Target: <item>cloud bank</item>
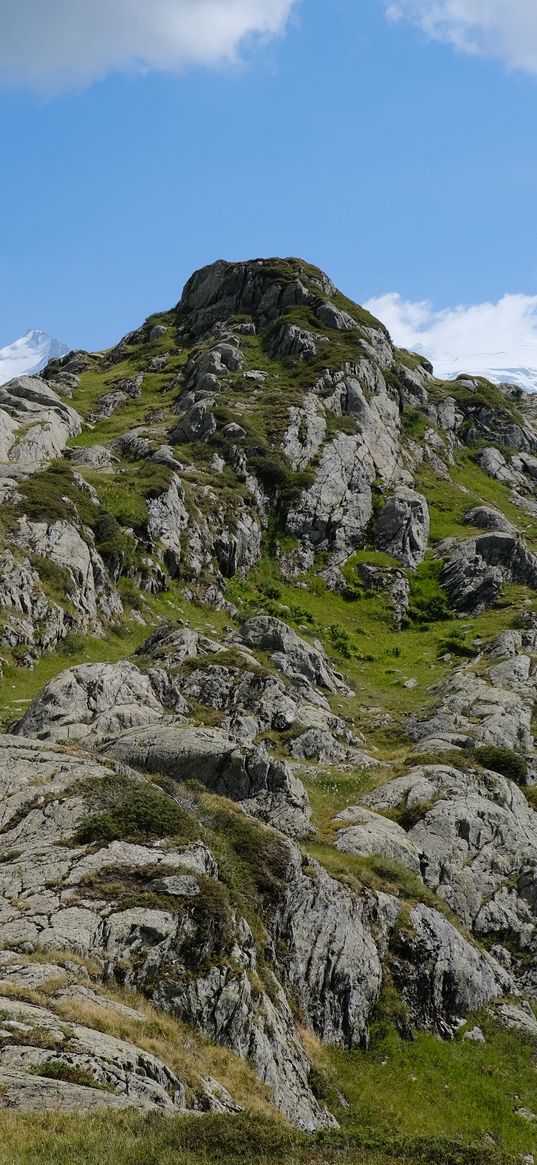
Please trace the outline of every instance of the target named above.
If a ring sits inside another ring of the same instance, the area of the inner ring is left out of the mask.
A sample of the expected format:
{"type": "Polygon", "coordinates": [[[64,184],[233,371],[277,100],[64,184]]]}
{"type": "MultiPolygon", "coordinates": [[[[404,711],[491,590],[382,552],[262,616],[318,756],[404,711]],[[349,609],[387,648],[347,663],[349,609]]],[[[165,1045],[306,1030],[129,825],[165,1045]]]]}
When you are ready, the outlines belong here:
{"type": "Polygon", "coordinates": [[[0,80],[52,90],[87,85],[110,73],[153,70],[176,71],[190,64],[213,65],[233,61],[247,39],[270,37],[283,32],[295,0],[0,0],[0,80]]]}
{"type": "Polygon", "coordinates": [[[433,364],[437,375],[441,377],[464,372],[484,375],[507,369],[537,368],[537,297],[518,294],[504,295],[498,302],[458,307],[435,311],[429,302],[410,302],[394,292],[370,300],[365,306],[387,326],[395,343],[399,346],[416,350],[427,356],[433,364]]]}
{"type": "Polygon", "coordinates": [[[386,0],[387,15],[394,20],[406,19],[417,25],[431,38],[446,42],[467,53],[492,56],[502,59],[509,66],[537,74],[537,0],[386,0]]]}

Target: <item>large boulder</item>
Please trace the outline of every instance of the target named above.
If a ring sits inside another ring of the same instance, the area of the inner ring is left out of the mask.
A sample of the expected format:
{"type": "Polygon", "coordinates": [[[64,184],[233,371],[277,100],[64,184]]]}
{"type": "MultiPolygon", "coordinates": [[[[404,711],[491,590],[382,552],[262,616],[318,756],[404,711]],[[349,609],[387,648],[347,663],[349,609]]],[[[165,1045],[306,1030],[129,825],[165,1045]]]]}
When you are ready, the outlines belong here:
{"type": "Polygon", "coordinates": [[[212,410],[215,404],[214,400],[208,399],[199,401],[191,406],[188,411],[171,434],[170,438],[173,444],[187,443],[199,441],[206,442],[213,436],[216,430],[217,424],[212,410]]]}
{"type": "Polygon", "coordinates": [[[283,442],[283,451],[293,470],[298,471],[307,468],[320,451],[325,439],[327,427],[327,423],[319,401],[313,394],[308,394],[304,399],[302,407],[292,407],[289,411],[289,426],[283,442]]]}
{"type": "Polygon", "coordinates": [[[108,620],[118,619],[124,611],[119,595],[112,586],[102,558],[90,541],[85,539],[73,523],[63,519],[52,523],[30,521],[26,517],[20,519],[17,531],[13,538],[14,544],[41,559],[47,559],[62,569],[72,581],[67,596],[75,609],[79,626],[88,627],[101,616],[108,620]]]}
{"type": "MultiPolygon", "coordinates": [[[[171,1115],[187,1111],[185,1086],[163,1061],[131,1043],[78,1023],[70,1024],[67,1031],[59,1016],[49,1009],[0,995],[3,1029],[0,1051],[0,1107],[26,1111],[52,1111],[81,1112],[110,1108],[115,1109],[132,1108],[141,1112],[160,1111],[171,1115]],[[17,1039],[17,1033],[26,1033],[26,1040],[17,1039]]],[[[8,974],[8,981],[15,988],[20,979],[8,974]]],[[[58,976],[61,968],[51,968],[58,976]]]]}
{"type": "Polygon", "coordinates": [[[396,822],[371,811],[362,806],[353,806],[339,813],[334,820],[338,827],[338,833],[336,847],[341,852],[358,856],[380,855],[407,867],[415,873],[420,875],[420,862],[419,853],[414,843],[401,826],[396,822]]]}
{"type": "MultiPolygon", "coordinates": [[[[406,843],[418,858],[418,870],[428,886],[442,897],[463,923],[480,935],[508,934],[522,949],[535,946],[535,927],[537,920],[537,895],[534,888],[537,878],[537,816],[518,787],[506,777],[491,771],[462,771],[451,766],[424,765],[413,768],[406,775],[381,786],[364,798],[364,805],[381,813],[404,813],[407,821],[406,843]]],[[[381,817],[378,830],[380,853],[385,830],[381,817]]]]}
{"type": "MultiPolygon", "coordinates": [[[[492,671],[479,675],[462,668],[451,674],[438,690],[439,699],[434,708],[409,718],[408,729],[413,738],[419,741],[421,751],[444,750],[453,746],[472,747],[477,743],[505,747],[526,753],[533,750],[532,717],[535,695],[533,680],[522,688],[518,681],[514,688],[508,683],[495,683],[492,671]]],[[[521,674],[517,666],[517,677],[521,674]]]]}
{"type": "Polygon", "coordinates": [[[8,463],[22,473],[35,471],[63,452],[69,438],[77,436],[82,430],[82,420],[76,411],[66,404],[47,382],[38,378],[22,376],[0,387],[0,462],[8,463]]]}
{"type": "Polygon", "coordinates": [[[478,505],[470,509],[466,514],[464,518],[464,523],[485,530],[493,530],[505,533],[516,534],[515,528],[511,522],[497,509],[484,505],[478,505]]]}
{"type": "Polygon", "coordinates": [[[392,960],[392,975],[414,1021],[423,1029],[431,1030],[447,1038],[452,1038],[463,1020],[470,1014],[513,990],[513,983],[508,973],[489,955],[471,944],[442,914],[423,904],[417,904],[410,913],[410,927],[399,932],[396,952],[392,960]]]}
{"type": "Polygon", "coordinates": [[[447,559],[440,579],[447,592],[454,608],[459,611],[477,613],[487,608],[498,598],[504,584],[509,581],[527,586],[537,591],[537,556],[529,550],[522,538],[517,533],[495,530],[463,542],[451,541],[440,548],[440,553],[447,559]]]}

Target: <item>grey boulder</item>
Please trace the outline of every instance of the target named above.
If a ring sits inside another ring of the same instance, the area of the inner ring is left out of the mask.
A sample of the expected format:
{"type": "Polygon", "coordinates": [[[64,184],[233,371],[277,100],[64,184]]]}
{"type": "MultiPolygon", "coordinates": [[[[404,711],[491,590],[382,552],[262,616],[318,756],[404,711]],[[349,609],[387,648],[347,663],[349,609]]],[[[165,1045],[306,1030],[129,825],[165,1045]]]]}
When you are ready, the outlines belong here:
{"type": "Polygon", "coordinates": [[[158,722],[165,712],[156,696],[149,678],[128,661],[115,664],[88,664],[78,666],[61,673],[45,686],[13,730],[13,734],[51,741],[79,741],[89,737],[105,739],[116,736],[128,729],[158,722]]]}

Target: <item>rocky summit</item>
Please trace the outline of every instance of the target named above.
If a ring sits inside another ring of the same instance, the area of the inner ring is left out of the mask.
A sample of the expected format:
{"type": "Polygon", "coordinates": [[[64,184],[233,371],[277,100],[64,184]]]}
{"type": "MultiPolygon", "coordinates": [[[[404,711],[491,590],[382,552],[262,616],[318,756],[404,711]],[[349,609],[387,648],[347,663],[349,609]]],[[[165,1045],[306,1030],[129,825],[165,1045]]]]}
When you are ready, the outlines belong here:
{"type": "Polygon", "coordinates": [[[465,376],[444,383],[422,356],[395,348],[384,325],[338,292],[327,275],[299,259],[214,264],[192,275],[176,308],[153,316],[104,353],[72,352],[0,388],[0,627],[3,733],[0,746],[0,1128],[25,1140],[35,1128],[49,1160],[83,1160],[73,1154],[55,1157],[52,1119],[67,1144],[93,1144],[88,1161],[109,1162],[94,1140],[116,1145],[113,1160],[326,1163],[448,1162],[454,1165],[533,1160],[537,1150],[537,508],[537,407],[521,389],[465,376]]]}

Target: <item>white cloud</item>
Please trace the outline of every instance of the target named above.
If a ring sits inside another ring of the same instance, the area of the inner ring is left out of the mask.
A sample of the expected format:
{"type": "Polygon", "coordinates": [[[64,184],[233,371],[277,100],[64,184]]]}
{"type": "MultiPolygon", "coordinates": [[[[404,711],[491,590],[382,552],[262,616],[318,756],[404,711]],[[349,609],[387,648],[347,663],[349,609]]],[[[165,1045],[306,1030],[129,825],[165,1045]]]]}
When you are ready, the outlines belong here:
{"type": "Polygon", "coordinates": [[[431,360],[439,377],[465,372],[484,375],[498,373],[505,369],[537,368],[537,296],[507,294],[497,302],[457,307],[434,311],[429,301],[411,302],[392,292],[369,301],[366,305],[369,311],[385,323],[397,345],[419,351],[431,360]]]}
{"type": "Polygon", "coordinates": [[[430,37],[446,42],[465,52],[476,55],[490,55],[501,59],[509,66],[537,73],[537,0],[385,0],[388,15],[392,20],[407,19],[416,24],[430,37]]]}
{"type": "Polygon", "coordinates": [[[112,72],[159,70],[174,71],[190,64],[213,65],[234,60],[246,38],[274,36],[284,30],[295,0],[0,0],[0,80],[50,89],[86,85],[112,72]]]}

